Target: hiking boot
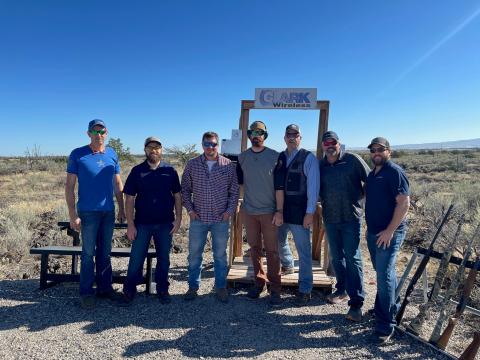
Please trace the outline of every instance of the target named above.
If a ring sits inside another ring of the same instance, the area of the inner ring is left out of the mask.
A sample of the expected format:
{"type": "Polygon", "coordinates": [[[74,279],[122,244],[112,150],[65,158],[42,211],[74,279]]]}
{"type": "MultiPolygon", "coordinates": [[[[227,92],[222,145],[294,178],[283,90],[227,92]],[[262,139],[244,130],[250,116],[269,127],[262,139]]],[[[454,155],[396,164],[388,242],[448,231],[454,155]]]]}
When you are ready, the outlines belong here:
{"type": "Polygon", "coordinates": [[[111,289],[110,291],[102,293],[98,293],[98,291],[95,296],[100,299],[107,299],[115,302],[122,298],[123,298],[123,293],[116,292],[115,290],[111,289]]]}
{"type": "Polygon", "coordinates": [[[375,331],[372,336],[371,341],[373,343],[379,346],[385,345],[389,343],[391,339],[391,338],[394,334],[394,329],[392,329],[391,333],[387,335],[379,333],[375,331]]]}
{"type": "Polygon", "coordinates": [[[266,286],[264,285],[260,287],[253,285],[248,291],[246,296],[252,299],[256,299],[260,297],[260,295],[266,291],[266,286]]]}
{"type": "Polygon", "coordinates": [[[303,306],[307,304],[311,299],[311,293],[306,293],[298,292],[296,296],[295,303],[295,305],[299,306],[303,306]]]}
{"type": "Polygon", "coordinates": [[[216,291],[216,297],[220,302],[224,303],[228,303],[229,299],[229,294],[227,289],[225,288],[217,288],[216,291]]]}
{"type": "Polygon", "coordinates": [[[197,296],[198,289],[190,288],[189,288],[187,292],[186,292],[184,296],[184,300],[189,301],[190,301],[194,300],[197,296]]]}
{"type": "Polygon", "coordinates": [[[350,308],[345,317],[347,318],[345,319],[355,322],[360,322],[362,319],[362,312],[361,308],[357,308],[351,307],[350,308]]]}
{"type": "Polygon", "coordinates": [[[333,304],[340,304],[344,303],[348,301],[348,295],[344,292],[335,291],[335,292],[328,295],[327,294],[326,300],[328,303],[333,304]]]}
{"type": "Polygon", "coordinates": [[[133,301],[133,296],[128,295],[125,293],[123,293],[123,296],[118,299],[114,302],[116,306],[123,307],[127,307],[131,305],[133,301]]]}
{"type": "Polygon", "coordinates": [[[94,296],[92,295],[88,295],[86,296],[82,296],[80,299],[80,304],[81,308],[88,310],[95,308],[96,300],[94,296]]]}
{"type": "Polygon", "coordinates": [[[161,304],[167,304],[171,303],[172,300],[170,294],[167,292],[169,291],[162,291],[158,293],[157,296],[161,304]]]}
{"type": "Polygon", "coordinates": [[[278,306],[282,304],[282,300],[279,292],[271,292],[270,294],[269,301],[270,305],[274,306],[278,306]]]}
{"type": "Polygon", "coordinates": [[[281,274],[282,276],[286,275],[293,274],[295,271],[293,267],[283,267],[282,265],[281,270],[281,274]]]}

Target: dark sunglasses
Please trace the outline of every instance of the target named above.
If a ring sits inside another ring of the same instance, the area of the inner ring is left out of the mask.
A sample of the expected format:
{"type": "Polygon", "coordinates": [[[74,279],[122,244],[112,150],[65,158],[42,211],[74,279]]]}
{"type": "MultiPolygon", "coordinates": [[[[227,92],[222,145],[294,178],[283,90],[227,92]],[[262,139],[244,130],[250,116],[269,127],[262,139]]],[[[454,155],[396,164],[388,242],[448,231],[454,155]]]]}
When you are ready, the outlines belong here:
{"type": "Polygon", "coordinates": [[[323,141],[323,145],[326,146],[333,146],[337,144],[338,142],[334,139],[330,139],[332,140],[327,140],[323,141]]]}
{"type": "Polygon", "coordinates": [[[298,133],[286,133],[286,135],[284,135],[288,138],[297,138],[301,135],[298,133]]]}
{"type": "Polygon", "coordinates": [[[264,136],[266,133],[266,131],[262,130],[247,130],[247,134],[249,137],[251,136],[255,137],[260,136],[264,136]]]}
{"type": "Polygon", "coordinates": [[[387,150],[386,149],[385,147],[384,147],[380,147],[376,148],[370,148],[370,153],[382,153],[387,150]]]}
{"type": "Polygon", "coordinates": [[[90,133],[93,135],[104,135],[107,131],[106,129],[96,130],[92,129],[91,131],[90,129],[90,133]]]}
{"type": "Polygon", "coordinates": [[[208,148],[215,148],[218,144],[214,142],[204,141],[203,143],[203,147],[208,148]]]}
{"type": "Polygon", "coordinates": [[[147,146],[144,148],[150,151],[158,150],[157,151],[162,149],[162,147],[160,146],[147,146]]]}

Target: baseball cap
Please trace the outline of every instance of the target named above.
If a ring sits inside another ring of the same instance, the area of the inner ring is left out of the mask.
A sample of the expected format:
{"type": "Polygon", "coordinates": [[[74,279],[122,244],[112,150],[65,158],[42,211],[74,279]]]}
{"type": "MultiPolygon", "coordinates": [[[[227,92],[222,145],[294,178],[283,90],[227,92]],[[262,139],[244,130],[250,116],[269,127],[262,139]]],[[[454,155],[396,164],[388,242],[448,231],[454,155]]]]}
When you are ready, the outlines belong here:
{"type": "Polygon", "coordinates": [[[144,143],[145,148],[150,142],[156,142],[161,146],[162,146],[161,142],[159,138],[154,136],[151,136],[147,138],[146,139],[144,143]]]}
{"type": "Polygon", "coordinates": [[[338,141],[339,141],[339,138],[337,134],[333,131],[327,131],[323,134],[322,138],[322,142],[328,139],[334,139],[338,141]]]}
{"type": "Polygon", "coordinates": [[[91,131],[93,127],[97,126],[98,125],[103,127],[106,128],[106,125],[104,121],[99,119],[93,119],[95,120],[91,120],[88,125],[88,131],[91,131]]]}
{"type": "Polygon", "coordinates": [[[289,131],[294,131],[298,133],[300,133],[300,129],[298,125],[294,124],[291,124],[287,126],[285,132],[287,133],[289,131]]]}
{"type": "Polygon", "coordinates": [[[381,145],[388,149],[390,148],[390,146],[389,142],[386,138],[382,137],[375,137],[375,138],[371,140],[370,144],[368,146],[369,149],[375,144],[381,145]]]}
{"type": "Polygon", "coordinates": [[[262,130],[266,131],[266,125],[261,121],[254,121],[250,126],[250,130],[262,130]]]}

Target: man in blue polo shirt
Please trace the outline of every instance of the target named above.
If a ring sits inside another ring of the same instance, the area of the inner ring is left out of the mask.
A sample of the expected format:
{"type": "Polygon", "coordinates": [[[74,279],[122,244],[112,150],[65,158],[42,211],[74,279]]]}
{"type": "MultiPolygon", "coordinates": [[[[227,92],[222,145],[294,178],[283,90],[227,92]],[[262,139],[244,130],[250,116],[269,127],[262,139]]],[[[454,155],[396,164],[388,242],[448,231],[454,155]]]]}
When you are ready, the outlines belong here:
{"type": "Polygon", "coordinates": [[[132,168],[124,187],[126,213],[128,225],[127,232],[128,239],[133,242],[126,280],[124,284],[124,298],[118,303],[125,306],[130,304],[136,292],[136,286],[143,275],[143,267],[152,235],[154,240],[157,258],[155,276],[157,295],[161,303],[166,304],[172,302],[169,293],[168,273],[170,264],[169,256],[172,240],[172,236],[180,227],[182,215],[181,190],[178,174],[175,169],[162,161],[162,145],[158,137],[148,137],[145,141],[144,146],[146,161],[132,168]],[[174,207],[176,216],[174,216],[174,207]]]}
{"type": "Polygon", "coordinates": [[[382,137],[375,137],[368,146],[371,159],[375,167],[368,176],[366,182],[366,203],[367,243],[373,265],[377,275],[377,291],[374,308],[376,325],[372,340],[377,344],[381,345],[389,341],[394,332],[395,318],[399,308],[399,299],[395,298],[396,282],[396,275],[395,266],[398,253],[406,234],[406,216],[409,206],[409,182],[402,168],[390,160],[391,152],[389,141],[382,137]]]}
{"type": "Polygon", "coordinates": [[[105,140],[107,136],[107,129],[104,121],[96,119],[89,122],[87,133],[90,139],[90,144],[73,150],[68,159],[65,193],[71,228],[77,231],[81,229],[82,243],[82,248],[80,278],[80,289],[81,307],[88,309],[95,307],[95,292],[92,284],[96,281],[96,297],[115,299],[115,294],[112,288],[112,272],[110,256],[115,217],[113,194],[114,192],[119,206],[118,213],[118,221],[123,222],[125,217],[122,190],[123,186],[120,176],[120,168],[117,155],[113,149],[105,145],[105,140]],[[75,187],[78,178],[78,202],[75,208],[75,187]],[[96,266],[96,277],[94,270],[96,266]]]}

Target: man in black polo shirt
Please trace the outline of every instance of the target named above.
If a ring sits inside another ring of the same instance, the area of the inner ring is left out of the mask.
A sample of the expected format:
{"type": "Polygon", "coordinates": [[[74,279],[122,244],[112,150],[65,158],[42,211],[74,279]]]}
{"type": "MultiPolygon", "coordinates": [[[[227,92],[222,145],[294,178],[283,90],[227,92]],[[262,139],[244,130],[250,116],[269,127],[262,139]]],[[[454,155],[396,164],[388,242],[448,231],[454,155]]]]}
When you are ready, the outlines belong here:
{"type": "Polygon", "coordinates": [[[136,292],[136,286],[143,275],[143,266],[148,250],[150,240],[153,236],[157,258],[155,274],[155,279],[157,290],[157,295],[161,303],[170,303],[171,299],[168,290],[169,255],[172,241],[172,236],[180,227],[182,215],[181,198],[181,189],[178,175],[175,169],[161,161],[162,147],[160,140],[155,137],[150,137],[145,140],[145,148],[146,160],[132,169],[126,181],[123,191],[126,196],[125,203],[127,221],[128,225],[127,234],[128,239],[133,242],[126,280],[124,286],[124,297],[120,305],[127,305],[131,303],[136,292]]]}
{"type": "Polygon", "coordinates": [[[321,183],[320,190],[323,218],[329,246],[331,262],[335,272],[336,280],[336,291],[327,296],[327,302],[335,304],[340,304],[348,301],[349,309],[346,315],[346,319],[357,322],[361,321],[364,298],[362,253],[359,246],[363,211],[361,201],[364,195],[363,187],[370,169],[360,156],[347,152],[341,149],[339,137],[334,131],[326,131],[322,137],[322,145],[324,156],[320,163],[320,175],[321,183]]]}
{"type": "Polygon", "coordinates": [[[380,345],[388,342],[394,332],[395,318],[399,308],[399,299],[395,298],[396,282],[396,276],[395,265],[398,252],[406,234],[406,216],[409,206],[409,182],[402,168],[390,160],[391,154],[389,141],[382,137],[375,137],[369,145],[371,159],[375,167],[367,177],[366,186],[366,204],[367,242],[372,262],[377,275],[377,291],[374,308],[376,325],[372,341],[380,345]]]}

